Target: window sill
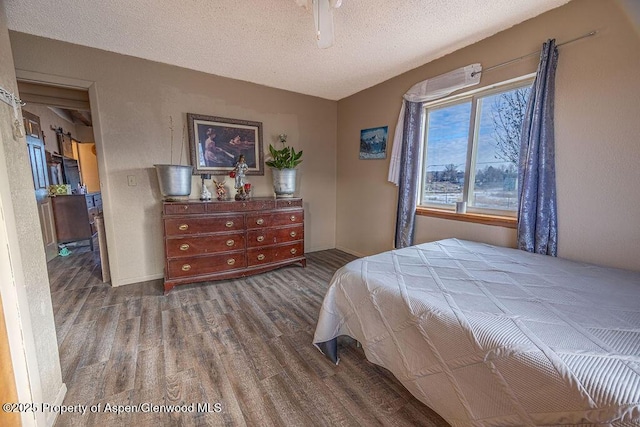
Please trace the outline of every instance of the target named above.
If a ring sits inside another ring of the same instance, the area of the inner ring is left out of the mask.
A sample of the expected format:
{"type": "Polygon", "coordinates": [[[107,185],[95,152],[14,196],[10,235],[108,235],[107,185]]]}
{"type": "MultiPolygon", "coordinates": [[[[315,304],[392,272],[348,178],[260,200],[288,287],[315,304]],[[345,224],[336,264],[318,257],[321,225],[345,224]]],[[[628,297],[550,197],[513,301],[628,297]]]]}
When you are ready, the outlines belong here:
{"type": "Polygon", "coordinates": [[[457,213],[452,211],[421,207],[416,207],[416,214],[418,215],[453,220],[476,223],[487,225],[499,226],[513,229],[517,228],[517,218],[514,217],[490,215],[475,213],[457,213]]]}

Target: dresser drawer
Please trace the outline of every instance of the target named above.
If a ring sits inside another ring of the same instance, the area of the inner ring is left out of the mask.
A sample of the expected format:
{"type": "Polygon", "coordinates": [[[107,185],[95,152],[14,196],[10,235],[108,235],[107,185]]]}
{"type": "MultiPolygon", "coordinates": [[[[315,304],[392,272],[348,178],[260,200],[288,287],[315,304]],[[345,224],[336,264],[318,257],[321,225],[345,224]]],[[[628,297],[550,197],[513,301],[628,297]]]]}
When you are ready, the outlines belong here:
{"type": "Polygon", "coordinates": [[[273,213],[271,212],[260,212],[247,214],[247,229],[256,229],[277,226],[299,224],[303,223],[303,217],[304,211],[301,209],[294,209],[292,210],[287,210],[273,213]]]}
{"type": "Polygon", "coordinates": [[[173,203],[169,204],[164,204],[164,213],[168,215],[185,214],[201,214],[205,213],[206,205],[202,203],[173,203]]]}
{"type": "Polygon", "coordinates": [[[232,253],[199,257],[190,257],[168,260],[168,270],[167,274],[169,278],[176,278],[203,275],[222,272],[224,271],[242,268],[246,267],[244,251],[232,253]]]}
{"type": "Polygon", "coordinates": [[[302,224],[304,219],[304,212],[302,209],[296,210],[289,210],[273,214],[271,221],[272,226],[290,225],[297,224],[302,224]]]}
{"type": "Polygon", "coordinates": [[[231,214],[229,215],[198,217],[168,218],[164,219],[165,232],[167,236],[179,236],[206,233],[211,233],[242,230],[244,229],[244,219],[243,215],[231,214]]]}
{"type": "Polygon", "coordinates": [[[276,202],[276,207],[278,208],[295,207],[302,207],[302,199],[277,199],[276,202]]]}
{"type": "Polygon", "coordinates": [[[269,245],[294,241],[304,239],[304,230],[302,225],[279,228],[257,229],[247,231],[247,247],[261,247],[269,245]]]}
{"type": "Polygon", "coordinates": [[[94,203],[97,208],[99,208],[99,210],[102,210],[102,202],[101,193],[98,193],[93,195],[94,203]]]}
{"type": "Polygon", "coordinates": [[[293,258],[302,257],[304,254],[304,246],[302,241],[280,246],[260,248],[247,249],[247,265],[252,266],[282,261],[293,258]]]}
{"type": "Polygon", "coordinates": [[[272,212],[258,212],[256,213],[251,213],[246,215],[247,225],[247,229],[256,229],[264,228],[272,226],[272,212]]]}
{"type": "Polygon", "coordinates": [[[210,254],[227,251],[243,250],[245,239],[244,233],[235,233],[231,234],[227,234],[208,236],[194,236],[174,238],[170,238],[166,239],[166,254],[168,258],[210,254]]]}
{"type": "Polygon", "coordinates": [[[275,206],[275,200],[247,200],[245,201],[224,201],[212,202],[206,205],[207,212],[213,213],[217,212],[234,211],[252,211],[269,209],[273,209],[275,206]]]}

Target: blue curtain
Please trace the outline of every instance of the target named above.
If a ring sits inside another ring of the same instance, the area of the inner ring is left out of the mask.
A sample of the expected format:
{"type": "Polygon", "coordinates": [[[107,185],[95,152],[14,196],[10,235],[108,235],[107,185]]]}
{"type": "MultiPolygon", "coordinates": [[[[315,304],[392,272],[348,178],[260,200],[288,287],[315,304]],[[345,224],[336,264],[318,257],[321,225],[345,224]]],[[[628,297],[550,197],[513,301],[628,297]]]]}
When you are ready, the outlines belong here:
{"type": "Polygon", "coordinates": [[[518,181],[519,206],[518,219],[518,247],[523,250],[536,253],[557,256],[557,210],[555,176],[554,131],[554,99],[555,73],[557,65],[558,53],[554,40],[549,40],[543,44],[536,78],[533,85],[523,122],[519,162],[518,181]]]}
{"type": "Polygon", "coordinates": [[[422,102],[412,102],[404,100],[406,109],[404,121],[403,148],[402,146],[397,218],[395,242],[395,247],[398,249],[412,245],[415,225],[415,215],[417,200],[417,192],[418,178],[420,175],[419,167],[422,102]]]}

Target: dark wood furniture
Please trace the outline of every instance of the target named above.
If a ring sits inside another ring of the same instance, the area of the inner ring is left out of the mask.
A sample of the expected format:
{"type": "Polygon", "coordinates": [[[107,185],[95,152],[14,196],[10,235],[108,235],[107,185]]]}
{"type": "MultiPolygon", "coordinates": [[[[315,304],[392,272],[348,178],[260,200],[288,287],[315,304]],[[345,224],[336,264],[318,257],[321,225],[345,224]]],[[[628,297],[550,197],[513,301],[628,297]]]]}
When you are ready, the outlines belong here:
{"type": "Polygon", "coordinates": [[[102,212],[102,205],[101,192],[81,195],[60,195],[52,198],[57,238],[59,243],[66,243],[84,240],[89,240],[91,249],[93,252],[93,238],[97,232],[95,221],[95,217],[102,212]]]}
{"type": "Polygon", "coordinates": [[[242,277],[267,271],[286,265],[300,262],[304,268],[307,262],[304,253],[304,213],[301,199],[254,198],[246,201],[211,201],[163,202],[165,261],[165,274],[164,287],[166,293],[177,285],[207,281],[242,277]]]}

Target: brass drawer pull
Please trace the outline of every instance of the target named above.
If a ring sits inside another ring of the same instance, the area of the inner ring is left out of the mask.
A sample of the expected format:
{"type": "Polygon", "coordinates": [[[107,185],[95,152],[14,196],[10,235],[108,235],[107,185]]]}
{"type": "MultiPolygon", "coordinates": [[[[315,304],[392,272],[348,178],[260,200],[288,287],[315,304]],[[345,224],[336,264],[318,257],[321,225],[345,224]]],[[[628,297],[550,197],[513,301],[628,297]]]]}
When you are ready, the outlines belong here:
{"type": "Polygon", "coordinates": [[[231,258],[232,259],[228,259],[227,262],[228,265],[234,265],[235,263],[235,259],[231,258]]]}
{"type": "Polygon", "coordinates": [[[189,228],[188,224],[181,224],[178,228],[180,229],[178,230],[184,231],[188,229],[189,228]]]}
{"type": "Polygon", "coordinates": [[[257,237],[257,241],[260,242],[264,241],[265,237],[262,235],[257,237]]]}
{"type": "Polygon", "coordinates": [[[226,245],[230,247],[231,246],[233,246],[235,242],[234,241],[233,239],[229,239],[228,241],[227,239],[226,245]]]}
{"type": "Polygon", "coordinates": [[[263,254],[259,254],[257,257],[258,260],[261,261],[265,259],[265,255],[263,254]]]}
{"type": "Polygon", "coordinates": [[[295,215],[291,215],[290,218],[291,221],[295,221],[296,219],[295,215]]]}
{"type": "Polygon", "coordinates": [[[296,236],[296,232],[295,231],[291,231],[290,234],[291,237],[295,237],[296,236]]]}
{"type": "Polygon", "coordinates": [[[188,208],[188,205],[184,205],[184,210],[188,210],[189,206],[188,208]]]}
{"type": "Polygon", "coordinates": [[[188,264],[184,264],[181,269],[182,271],[186,271],[185,272],[190,270],[191,268],[192,267],[188,264]]]}
{"type": "Polygon", "coordinates": [[[264,219],[262,218],[260,218],[256,221],[257,225],[262,225],[264,223],[264,219]]]}
{"type": "Polygon", "coordinates": [[[297,250],[294,248],[293,247],[290,251],[291,254],[296,254],[297,250]]]}
{"type": "Polygon", "coordinates": [[[185,251],[189,249],[190,247],[190,245],[185,243],[186,244],[181,244],[179,248],[181,251],[185,251]]]}
{"type": "Polygon", "coordinates": [[[229,228],[233,227],[234,223],[233,221],[227,221],[225,225],[228,229],[229,228]]]}

